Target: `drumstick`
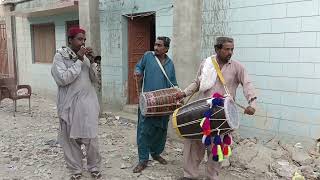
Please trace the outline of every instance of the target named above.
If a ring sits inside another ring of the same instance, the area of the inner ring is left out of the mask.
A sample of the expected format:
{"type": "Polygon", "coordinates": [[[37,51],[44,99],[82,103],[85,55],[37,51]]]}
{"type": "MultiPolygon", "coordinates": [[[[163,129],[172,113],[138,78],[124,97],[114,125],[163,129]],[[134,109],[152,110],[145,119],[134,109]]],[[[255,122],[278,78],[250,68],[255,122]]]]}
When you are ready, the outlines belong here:
{"type": "Polygon", "coordinates": [[[234,101],[236,105],[244,110],[247,109],[245,107],[241,105],[234,101]]]}
{"type": "Polygon", "coordinates": [[[136,86],[137,96],[139,96],[139,86],[137,78],[138,77],[134,77],[136,86]]]}
{"type": "MultiPolygon", "coordinates": [[[[185,104],[189,104],[188,103],[191,99],[195,93],[197,91],[193,91],[195,92],[192,92],[191,96],[189,97],[185,104]]],[[[184,98],[183,97],[183,99],[184,99],[184,98]]]]}
{"type": "MultiPolygon", "coordinates": [[[[230,94],[228,89],[226,85],[224,84],[223,86],[226,92],[227,96],[230,96],[231,98],[231,94],[230,94]]],[[[236,105],[244,110],[247,109],[245,107],[239,104],[235,101],[234,102],[236,105]]],[[[232,97],[232,99],[233,99],[233,98],[232,97]]]]}
{"type": "Polygon", "coordinates": [[[244,110],[247,108],[243,106],[238,103],[234,100],[230,94],[227,94],[227,96],[229,96],[236,105],[240,108],[244,110]]]}

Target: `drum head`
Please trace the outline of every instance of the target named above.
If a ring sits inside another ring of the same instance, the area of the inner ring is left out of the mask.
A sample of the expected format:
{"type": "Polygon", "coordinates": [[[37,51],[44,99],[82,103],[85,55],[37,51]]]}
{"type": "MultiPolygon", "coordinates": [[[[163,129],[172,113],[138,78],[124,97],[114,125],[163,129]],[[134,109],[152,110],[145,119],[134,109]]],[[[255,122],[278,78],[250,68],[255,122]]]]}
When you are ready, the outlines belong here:
{"type": "Polygon", "coordinates": [[[240,120],[238,112],[236,107],[231,97],[226,97],[224,102],[225,114],[228,125],[229,123],[230,128],[234,129],[238,129],[239,128],[239,124],[240,120]]]}

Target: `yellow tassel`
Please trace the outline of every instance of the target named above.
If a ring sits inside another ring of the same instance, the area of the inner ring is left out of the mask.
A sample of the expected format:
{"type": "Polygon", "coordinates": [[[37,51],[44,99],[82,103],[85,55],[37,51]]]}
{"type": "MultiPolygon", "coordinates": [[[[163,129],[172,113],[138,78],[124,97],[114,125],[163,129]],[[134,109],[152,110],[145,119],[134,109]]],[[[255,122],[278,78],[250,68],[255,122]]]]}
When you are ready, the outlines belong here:
{"type": "Polygon", "coordinates": [[[232,154],[231,148],[232,147],[228,146],[228,153],[227,157],[230,157],[232,154]]]}
{"type": "Polygon", "coordinates": [[[200,123],[200,127],[202,127],[206,118],[203,118],[200,123]]]}
{"type": "Polygon", "coordinates": [[[219,162],[223,161],[224,157],[223,159],[223,154],[222,149],[220,145],[217,145],[217,149],[218,161],[219,162]]]}

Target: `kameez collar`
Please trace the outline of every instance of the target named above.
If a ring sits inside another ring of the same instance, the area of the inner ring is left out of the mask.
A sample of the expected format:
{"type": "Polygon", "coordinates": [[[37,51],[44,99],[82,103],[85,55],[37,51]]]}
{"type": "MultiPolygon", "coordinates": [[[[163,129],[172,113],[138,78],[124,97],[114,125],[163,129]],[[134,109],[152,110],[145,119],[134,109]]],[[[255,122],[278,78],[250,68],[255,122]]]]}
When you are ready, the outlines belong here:
{"type": "MultiPolygon", "coordinates": [[[[164,62],[163,67],[165,65],[169,62],[169,58],[167,54],[164,55],[166,56],[165,63],[164,62]]],[[[153,56],[156,57],[155,53],[156,52],[152,51],[153,56]]]]}
{"type": "Polygon", "coordinates": [[[67,47],[63,46],[63,47],[57,50],[57,52],[61,54],[64,58],[67,58],[71,60],[76,61],[78,59],[76,53],[69,47],[67,47]]]}

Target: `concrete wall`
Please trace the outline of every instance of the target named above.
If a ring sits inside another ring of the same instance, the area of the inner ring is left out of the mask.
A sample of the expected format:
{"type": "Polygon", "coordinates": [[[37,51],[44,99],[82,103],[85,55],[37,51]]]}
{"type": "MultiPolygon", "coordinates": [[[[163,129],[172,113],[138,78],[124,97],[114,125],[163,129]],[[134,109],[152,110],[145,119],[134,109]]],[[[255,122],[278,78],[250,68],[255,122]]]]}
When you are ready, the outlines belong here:
{"type": "MultiPolygon", "coordinates": [[[[156,35],[163,35],[172,37],[173,11],[172,4],[172,0],[120,0],[116,1],[110,0],[100,0],[100,15],[101,37],[101,53],[103,58],[102,61],[102,94],[104,103],[120,108],[124,104],[127,102],[127,78],[128,74],[127,41],[127,19],[124,15],[135,13],[140,13],[154,11],[156,12],[156,35]]],[[[172,54],[171,49],[168,55],[172,54]]]]}
{"type": "MultiPolygon", "coordinates": [[[[96,55],[100,55],[101,53],[101,46],[100,25],[100,20],[99,5],[99,1],[97,0],[83,0],[79,2],[79,14],[80,27],[84,28],[86,31],[86,46],[92,47],[96,55]]],[[[98,72],[99,82],[95,84],[96,86],[96,90],[100,105],[101,107],[102,103],[101,82],[101,74],[99,73],[98,72]]]]}
{"type": "MultiPolygon", "coordinates": [[[[31,1],[20,3],[17,4],[15,8],[15,10],[26,10],[28,9],[42,7],[47,6],[54,5],[58,3],[61,3],[61,0],[31,0],[31,1]]],[[[68,1],[70,0],[65,0],[68,1]]]]}
{"type": "Polygon", "coordinates": [[[201,25],[202,21],[201,16],[202,4],[202,0],[187,0],[189,1],[181,0],[174,0],[173,26],[173,44],[172,49],[176,72],[177,79],[180,87],[184,88],[191,83],[191,82],[195,77],[197,72],[197,68],[194,68],[199,66],[201,57],[200,51],[201,41],[201,25]]]}
{"type": "MultiPolygon", "coordinates": [[[[213,44],[215,36],[222,34],[232,36],[235,40],[235,53],[234,58],[242,62],[246,67],[258,91],[258,96],[259,108],[256,116],[252,117],[242,116],[241,127],[242,133],[250,136],[258,134],[265,135],[280,135],[290,138],[297,136],[316,138],[320,138],[320,115],[319,111],[320,103],[320,60],[319,56],[320,44],[319,38],[320,32],[319,0],[283,0],[275,1],[259,0],[255,1],[249,0],[226,0],[220,1],[204,0],[203,8],[202,43],[202,57],[208,56],[213,51],[213,44]]],[[[240,101],[245,104],[241,89],[238,93],[240,101]]]]}
{"type": "Polygon", "coordinates": [[[31,18],[17,17],[16,19],[17,57],[17,61],[19,81],[20,84],[29,84],[32,86],[34,93],[40,93],[43,95],[55,96],[57,87],[51,75],[51,64],[34,63],[33,57],[31,32],[31,25],[36,24],[52,22],[55,24],[56,49],[66,45],[66,32],[65,21],[78,20],[78,13],[69,13],[56,16],[41,17],[31,18]]]}
{"type": "Polygon", "coordinates": [[[100,26],[99,1],[97,0],[81,0],[83,1],[79,1],[79,12],[82,12],[80,13],[79,14],[80,26],[86,30],[86,46],[89,46],[93,48],[97,54],[100,54],[100,48],[101,44],[100,37],[100,26]]]}

